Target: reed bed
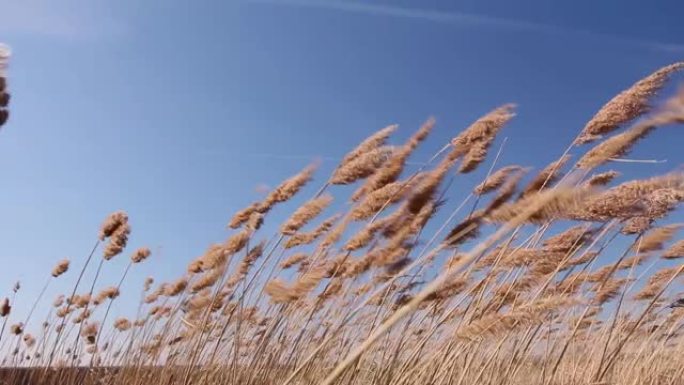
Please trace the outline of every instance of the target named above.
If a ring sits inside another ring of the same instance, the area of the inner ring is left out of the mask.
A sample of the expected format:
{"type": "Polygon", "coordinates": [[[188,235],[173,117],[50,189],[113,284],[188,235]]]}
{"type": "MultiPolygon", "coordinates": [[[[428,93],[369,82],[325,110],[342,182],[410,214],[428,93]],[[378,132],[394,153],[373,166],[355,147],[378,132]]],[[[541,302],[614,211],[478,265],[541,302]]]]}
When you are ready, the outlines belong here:
{"type": "MultiPolygon", "coordinates": [[[[684,274],[682,224],[676,223],[677,207],[684,198],[684,173],[680,170],[636,180],[624,180],[618,169],[632,166],[620,161],[640,139],[660,128],[684,123],[684,90],[653,100],[684,63],[675,63],[647,76],[603,106],[555,161],[533,173],[527,165],[500,165],[495,139],[515,114],[515,105],[496,107],[464,129],[415,172],[406,170],[407,160],[437,126],[431,118],[404,142],[390,145],[397,126],[380,129],[347,154],[331,176],[317,176],[315,165],[310,165],[228,219],[229,236],[208,247],[177,279],[158,283],[149,277],[141,289],[127,282],[128,272],[141,263],[156,263],[150,249],[126,250],[131,229],[126,212],[115,212],[105,219],[89,253],[81,260],[56,262],[37,301],[48,292],[52,279],[72,279],[73,289],[58,294],[45,322],[12,312],[18,285],[0,302],[2,359],[1,383],[74,384],[440,384],[684,384],[684,300],[679,292],[684,274]],[[452,199],[450,185],[477,168],[487,168],[486,177],[472,187],[472,193],[459,203],[452,199]],[[110,311],[121,291],[140,291],[137,318],[123,318],[110,311]],[[272,219],[273,208],[287,201],[302,202],[289,216],[272,219]],[[109,259],[131,258],[124,272],[109,270],[109,259]],[[101,287],[101,275],[121,275],[116,286],[101,287]],[[321,186],[313,196],[301,197],[300,190],[315,182],[321,186]],[[265,220],[278,224],[276,234],[263,234],[265,220]],[[88,269],[97,271],[92,281],[83,279],[88,269]]],[[[678,129],[656,135],[683,136],[678,129]]],[[[5,96],[6,84],[3,70],[0,90],[5,96]]],[[[7,117],[9,95],[0,110],[7,117]]],[[[6,56],[0,56],[0,71],[4,69],[6,56]]]]}

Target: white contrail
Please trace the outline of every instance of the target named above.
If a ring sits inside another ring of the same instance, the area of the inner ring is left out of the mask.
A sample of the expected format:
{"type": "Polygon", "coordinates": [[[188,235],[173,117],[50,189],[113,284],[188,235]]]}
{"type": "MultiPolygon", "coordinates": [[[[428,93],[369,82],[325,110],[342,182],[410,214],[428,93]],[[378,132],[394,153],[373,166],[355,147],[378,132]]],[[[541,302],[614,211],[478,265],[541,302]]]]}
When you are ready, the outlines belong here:
{"type": "MultiPolygon", "coordinates": [[[[268,158],[286,160],[303,160],[327,162],[338,162],[342,160],[342,157],[323,156],[309,155],[283,154],[267,153],[248,153],[244,154],[240,154],[240,156],[254,157],[261,158],[268,158]]],[[[421,166],[426,164],[426,162],[405,161],[406,165],[414,165],[421,166]]]]}
{"type": "Polygon", "coordinates": [[[328,1],[304,0],[249,0],[247,2],[294,7],[315,8],[372,15],[417,19],[435,22],[485,27],[494,27],[519,30],[535,31],[550,34],[561,34],[604,39],[660,51],[679,53],[684,52],[684,44],[659,42],[643,39],[555,25],[514,19],[452,11],[439,11],[383,5],[371,4],[333,0],[328,1]]]}

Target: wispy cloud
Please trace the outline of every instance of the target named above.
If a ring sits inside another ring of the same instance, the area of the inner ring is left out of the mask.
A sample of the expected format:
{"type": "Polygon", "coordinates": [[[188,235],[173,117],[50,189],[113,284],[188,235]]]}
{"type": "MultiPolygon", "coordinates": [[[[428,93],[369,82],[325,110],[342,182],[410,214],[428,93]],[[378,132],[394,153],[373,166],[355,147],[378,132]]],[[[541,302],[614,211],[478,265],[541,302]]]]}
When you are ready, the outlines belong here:
{"type": "Polygon", "coordinates": [[[106,3],[93,0],[67,0],[63,1],[41,0],[0,0],[0,32],[4,35],[36,35],[64,39],[88,39],[106,36],[118,35],[126,31],[125,25],[112,17],[106,3]]]}
{"type": "Polygon", "coordinates": [[[454,11],[438,11],[422,9],[401,7],[396,6],[332,0],[328,1],[318,0],[248,0],[249,2],[282,6],[325,9],[335,11],[401,18],[416,19],[427,21],[462,25],[476,27],[493,27],[511,30],[532,31],[549,34],[568,35],[597,39],[597,38],[618,43],[622,43],[658,51],[678,53],[684,52],[684,43],[674,43],[655,41],[633,37],[599,32],[589,30],[535,22],[454,11]]]}

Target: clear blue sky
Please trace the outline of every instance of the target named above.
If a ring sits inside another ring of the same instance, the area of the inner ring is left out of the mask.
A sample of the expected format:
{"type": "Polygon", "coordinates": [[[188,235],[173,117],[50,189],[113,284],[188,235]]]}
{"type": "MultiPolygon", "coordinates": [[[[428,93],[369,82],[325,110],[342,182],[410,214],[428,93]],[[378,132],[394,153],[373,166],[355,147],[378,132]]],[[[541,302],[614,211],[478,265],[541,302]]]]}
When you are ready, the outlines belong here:
{"type": "MultiPolygon", "coordinates": [[[[650,2],[626,0],[602,1],[358,1],[290,0],[254,1],[182,1],[0,0],[0,39],[14,48],[9,77],[13,95],[11,120],[0,133],[0,296],[8,292],[15,279],[22,279],[24,304],[35,297],[55,261],[67,256],[75,262],[69,275],[54,286],[51,294],[70,286],[107,213],[121,208],[129,212],[133,229],[128,253],[108,265],[101,286],[116,283],[132,248],[150,245],[154,259],[135,269],[131,279],[137,286],[148,273],[165,279],[181,274],[189,260],[201,254],[209,243],[223,240],[228,235],[224,227],[232,213],[257,198],[256,185],[274,185],[319,155],[324,160],[317,186],[345,152],[370,133],[390,123],[400,124],[397,140],[405,138],[429,115],[437,117],[437,130],[415,158],[424,160],[476,117],[501,103],[516,102],[520,114],[501,135],[509,137],[502,162],[539,166],[556,158],[603,102],[644,75],[665,64],[684,59],[684,3],[677,0],[650,2]]],[[[683,134],[673,129],[656,132],[632,156],[668,159],[667,164],[620,166],[636,175],[669,170],[680,164],[683,134]]],[[[454,201],[476,181],[474,176],[456,182],[454,201]]],[[[136,298],[136,293],[127,292],[121,306],[136,298]]]]}

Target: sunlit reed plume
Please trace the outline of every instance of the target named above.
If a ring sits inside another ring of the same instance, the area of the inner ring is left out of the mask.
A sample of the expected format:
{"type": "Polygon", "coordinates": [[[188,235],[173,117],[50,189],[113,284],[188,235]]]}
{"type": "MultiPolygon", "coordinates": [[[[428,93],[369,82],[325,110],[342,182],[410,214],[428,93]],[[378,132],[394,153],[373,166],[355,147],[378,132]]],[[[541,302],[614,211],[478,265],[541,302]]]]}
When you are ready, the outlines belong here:
{"type": "Polygon", "coordinates": [[[322,212],[333,200],[332,196],[328,194],[325,194],[310,200],[297,209],[287,221],[283,225],[281,228],[281,233],[287,235],[293,234],[322,212]]]}
{"type": "Polygon", "coordinates": [[[298,253],[290,256],[284,260],[280,263],[280,267],[284,269],[287,269],[300,263],[308,258],[308,255],[304,253],[298,253]]]}
{"type": "Polygon", "coordinates": [[[139,263],[143,261],[148,258],[151,254],[151,253],[150,249],[146,247],[142,247],[134,251],[134,252],[131,256],[131,261],[134,263],[139,263]]]}
{"type": "Polygon", "coordinates": [[[473,170],[484,160],[488,150],[501,128],[513,118],[515,105],[511,104],[507,104],[491,111],[477,120],[457,136],[452,139],[451,143],[454,149],[455,157],[464,157],[458,172],[465,173],[473,170]]]}
{"type": "Polygon", "coordinates": [[[684,258],[684,240],[680,240],[671,246],[662,254],[662,258],[667,259],[671,259],[684,258]]]}
{"type": "Polygon", "coordinates": [[[317,167],[316,163],[308,166],[297,174],[281,183],[277,188],[267,195],[263,202],[259,205],[258,211],[262,213],[269,211],[275,204],[284,202],[290,199],[305,185],[312,179],[314,171],[315,171],[317,167]]]}
{"type": "Polygon", "coordinates": [[[616,171],[609,171],[592,175],[585,183],[586,186],[604,186],[610,183],[614,179],[620,175],[620,173],[616,171]]]}
{"type": "Polygon", "coordinates": [[[182,293],[186,289],[188,285],[188,281],[186,277],[182,277],[168,285],[166,285],[163,294],[167,296],[172,297],[176,296],[182,293]]]}
{"type": "Polygon", "coordinates": [[[58,262],[58,263],[53,269],[51,275],[54,277],[58,277],[68,271],[69,265],[70,264],[69,260],[65,259],[58,262]]]}
{"type": "Polygon", "coordinates": [[[384,145],[391,134],[397,129],[398,125],[389,125],[370,136],[363,141],[354,149],[344,156],[338,168],[338,170],[347,166],[351,162],[357,159],[361,156],[370,152],[384,145]]]}
{"type": "Polygon", "coordinates": [[[677,123],[684,121],[684,97],[681,95],[676,95],[667,101],[662,109],[636,123],[625,132],[615,135],[605,140],[593,148],[582,157],[577,163],[577,167],[588,170],[596,167],[604,163],[612,158],[620,157],[628,153],[638,140],[643,138],[656,128],[662,126],[677,123]]]}
{"type": "Polygon", "coordinates": [[[649,110],[649,101],[666,83],[671,74],[683,68],[684,68],[684,62],[680,62],[663,67],[650,75],[642,79],[616,96],[603,106],[586,125],[576,140],[577,145],[591,142],[614,130],[623,124],[628,122],[636,118],[649,110]]]}
{"type": "Polygon", "coordinates": [[[100,235],[100,240],[108,239],[108,242],[105,247],[103,254],[105,260],[109,260],[123,251],[128,241],[128,237],[130,233],[130,226],[128,222],[128,217],[126,213],[119,211],[110,215],[101,226],[100,235]]]}
{"type": "Polygon", "coordinates": [[[664,243],[670,240],[684,225],[680,224],[672,224],[656,228],[645,234],[641,241],[634,245],[633,248],[635,251],[644,252],[642,253],[653,251],[660,250],[664,247],[664,243]]]}
{"type": "Polygon", "coordinates": [[[569,154],[561,157],[561,158],[547,166],[528,183],[523,189],[521,196],[523,197],[539,192],[542,187],[549,187],[558,179],[561,174],[561,169],[570,158],[569,154]]]}
{"type": "Polygon", "coordinates": [[[310,244],[329,231],[340,217],[341,215],[337,214],[320,223],[318,227],[313,230],[309,232],[299,232],[289,237],[284,246],[287,249],[303,245],[310,244]]]}
{"type": "Polygon", "coordinates": [[[98,305],[102,303],[107,299],[114,299],[118,297],[120,293],[118,288],[113,286],[104,289],[97,294],[93,300],[93,305],[98,305]]]}
{"type": "Polygon", "coordinates": [[[499,169],[493,173],[484,181],[476,187],[473,191],[476,195],[483,195],[493,191],[501,187],[504,183],[510,176],[511,174],[524,169],[520,166],[513,165],[509,166],[506,166],[499,169]]]}
{"type": "Polygon", "coordinates": [[[397,180],[404,168],[406,162],[408,158],[418,146],[422,142],[424,141],[432,130],[435,124],[434,118],[430,118],[401,146],[395,149],[389,159],[374,173],[367,179],[365,183],[361,186],[352,194],[351,198],[354,202],[359,199],[365,194],[369,193],[397,180]]]}
{"type": "Polygon", "coordinates": [[[392,153],[393,148],[388,146],[382,146],[361,154],[338,168],[330,179],[330,183],[339,185],[350,184],[360,179],[364,179],[372,174],[388,160],[392,153]]]}

